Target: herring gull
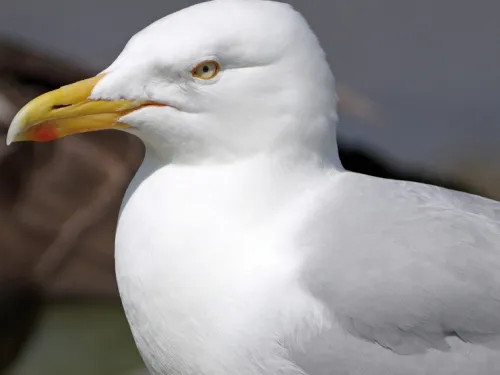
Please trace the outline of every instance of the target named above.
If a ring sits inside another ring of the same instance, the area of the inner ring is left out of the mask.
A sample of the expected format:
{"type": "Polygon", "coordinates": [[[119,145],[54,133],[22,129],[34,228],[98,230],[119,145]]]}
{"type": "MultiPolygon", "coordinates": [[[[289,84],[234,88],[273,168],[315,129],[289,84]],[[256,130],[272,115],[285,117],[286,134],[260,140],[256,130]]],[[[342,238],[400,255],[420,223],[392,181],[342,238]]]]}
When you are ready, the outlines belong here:
{"type": "Polygon", "coordinates": [[[126,192],[120,212],[116,237],[116,272],[121,298],[135,341],[151,374],[262,375],[487,375],[500,374],[500,204],[492,200],[423,184],[382,179],[344,171],[338,158],[336,142],[336,96],[333,76],[318,40],[302,16],[287,4],[261,0],[217,0],[192,6],[161,19],[134,36],[116,60],[100,75],[43,95],[28,104],[14,117],[7,142],[28,140],[47,141],[80,132],[116,128],[137,135],[146,145],[146,158],[126,192]]]}

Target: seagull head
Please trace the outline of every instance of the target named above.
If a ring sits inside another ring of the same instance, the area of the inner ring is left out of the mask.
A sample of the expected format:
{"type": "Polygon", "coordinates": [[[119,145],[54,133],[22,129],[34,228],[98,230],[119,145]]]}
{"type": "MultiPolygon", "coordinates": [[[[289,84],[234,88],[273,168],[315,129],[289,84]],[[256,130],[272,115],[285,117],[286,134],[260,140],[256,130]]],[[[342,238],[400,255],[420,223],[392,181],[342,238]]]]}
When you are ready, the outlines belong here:
{"type": "Polygon", "coordinates": [[[294,148],[321,151],[335,143],[336,99],[333,77],[319,42],[303,17],[287,4],[261,0],[214,0],[189,7],[160,19],[133,36],[116,60],[99,75],[61,88],[38,97],[21,109],[12,122],[8,135],[8,143],[15,141],[49,141],[72,134],[105,129],[119,129],[134,134],[145,143],[147,151],[169,162],[175,161],[193,163],[211,160],[227,160],[277,149],[294,148]]]}

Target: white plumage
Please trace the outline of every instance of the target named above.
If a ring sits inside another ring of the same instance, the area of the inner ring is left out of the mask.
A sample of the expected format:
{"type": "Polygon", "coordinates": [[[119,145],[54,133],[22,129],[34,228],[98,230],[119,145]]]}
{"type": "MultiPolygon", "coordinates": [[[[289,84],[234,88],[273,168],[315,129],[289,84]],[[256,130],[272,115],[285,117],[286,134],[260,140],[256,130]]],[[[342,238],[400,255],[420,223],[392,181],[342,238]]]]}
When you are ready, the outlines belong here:
{"type": "Polygon", "coordinates": [[[129,99],[166,103],[169,107],[145,107],[122,118],[146,145],[146,159],[128,189],[119,218],[116,242],[116,266],[120,293],[135,340],[152,374],[261,375],[281,374],[334,375],[491,375],[500,373],[500,353],[497,346],[500,335],[500,204],[491,200],[416,183],[378,179],[344,171],[336,154],[336,99],[333,77],[318,41],[302,17],[286,4],[264,1],[215,1],[193,6],[162,19],[135,36],[92,92],[92,99],[129,99]],[[199,61],[217,61],[222,70],[213,80],[200,80],[190,74],[199,61]]]}

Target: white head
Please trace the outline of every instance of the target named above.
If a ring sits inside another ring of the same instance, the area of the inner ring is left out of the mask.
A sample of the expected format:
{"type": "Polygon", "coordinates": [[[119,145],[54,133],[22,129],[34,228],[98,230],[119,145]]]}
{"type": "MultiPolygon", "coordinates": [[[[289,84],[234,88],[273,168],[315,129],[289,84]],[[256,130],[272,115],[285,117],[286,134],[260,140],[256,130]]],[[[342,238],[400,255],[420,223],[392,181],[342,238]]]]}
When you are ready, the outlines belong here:
{"type": "Polygon", "coordinates": [[[301,15],[286,4],[261,0],[216,0],[192,6],[170,15],[154,23],[134,36],[116,60],[99,77],[88,80],[84,89],[78,84],[67,86],[65,95],[45,94],[45,102],[39,100],[38,107],[45,107],[44,115],[33,116],[33,103],[28,104],[18,115],[12,125],[10,138],[18,140],[35,139],[40,134],[50,139],[72,133],[104,128],[102,121],[93,127],[73,126],[74,131],[67,131],[69,119],[75,120],[75,105],[80,104],[78,117],[85,115],[87,120],[102,114],[113,112],[116,116],[108,121],[108,129],[111,122],[142,139],[149,151],[168,162],[196,163],[200,162],[226,160],[281,148],[299,147],[323,154],[327,148],[335,149],[336,99],[333,76],[317,39],[301,15]],[[110,103],[121,103],[120,107],[110,110],[110,103]],[[83,92],[86,96],[83,111],[81,103],[83,92]],[[106,107],[99,113],[96,104],[106,107]],[[50,124],[52,133],[47,137],[47,128],[50,124]],[[64,122],[64,129],[58,124],[64,122]]]}

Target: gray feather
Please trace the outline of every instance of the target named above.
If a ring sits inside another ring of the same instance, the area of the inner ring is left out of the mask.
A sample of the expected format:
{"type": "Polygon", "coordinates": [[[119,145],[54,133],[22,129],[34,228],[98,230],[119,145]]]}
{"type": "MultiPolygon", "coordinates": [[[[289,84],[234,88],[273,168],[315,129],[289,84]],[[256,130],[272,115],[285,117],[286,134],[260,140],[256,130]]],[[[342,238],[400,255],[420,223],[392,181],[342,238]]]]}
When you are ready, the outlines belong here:
{"type": "Polygon", "coordinates": [[[307,354],[294,353],[296,361],[311,374],[500,374],[500,256],[500,203],[480,197],[417,183],[381,179],[345,172],[335,177],[320,202],[320,214],[315,213],[299,240],[306,244],[314,244],[303,278],[304,284],[330,311],[334,327],[313,340],[306,350],[307,354]]]}

